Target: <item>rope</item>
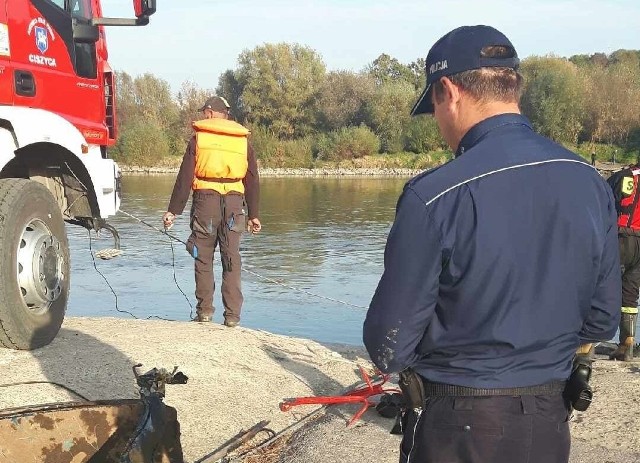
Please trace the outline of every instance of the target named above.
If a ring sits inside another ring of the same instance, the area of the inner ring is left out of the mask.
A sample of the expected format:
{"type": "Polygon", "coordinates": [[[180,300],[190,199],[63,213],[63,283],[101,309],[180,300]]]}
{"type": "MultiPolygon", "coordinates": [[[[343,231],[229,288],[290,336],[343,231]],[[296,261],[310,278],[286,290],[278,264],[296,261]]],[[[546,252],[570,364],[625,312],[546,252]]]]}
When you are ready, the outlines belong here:
{"type": "Polygon", "coordinates": [[[147,222],[135,216],[120,209],[119,211],[125,215],[153,229],[158,232],[167,236],[174,240],[183,244],[186,246],[187,244],[186,242],[169,233],[168,233],[166,229],[162,230],[147,222]]]}
{"type": "MultiPolygon", "coordinates": [[[[243,271],[263,280],[291,290],[305,294],[309,296],[360,309],[368,309],[368,307],[362,306],[326,296],[325,296],[292,286],[262,275],[254,271],[247,269],[243,264],[242,271],[243,271]]],[[[118,211],[140,223],[149,227],[160,233],[165,235],[172,239],[185,245],[186,243],[173,235],[166,232],[166,230],[162,230],[147,222],[133,215],[122,210],[118,211]]],[[[171,245],[173,261],[174,280],[178,288],[188,302],[191,308],[191,318],[193,318],[193,306],[178,284],[175,272],[175,253],[172,242],[170,241],[171,245]]]]}
{"type": "MultiPolygon", "coordinates": [[[[115,299],[115,310],[121,313],[124,313],[129,315],[135,319],[141,319],[138,317],[132,313],[126,310],[120,309],[118,303],[118,297],[115,291],[104,274],[98,269],[93,251],[92,244],[91,230],[88,230],[89,242],[89,250],[91,255],[94,268],[98,274],[102,277],[112,293],[115,299]]],[[[144,319],[152,319],[154,318],[166,321],[177,321],[175,320],[169,319],[154,315],[150,315],[144,319]]]]}
{"type": "Polygon", "coordinates": [[[172,255],[172,266],[174,283],[189,305],[190,307],[190,315],[189,319],[192,320],[194,317],[193,312],[194,308],[193,305],[188,297],[182,289],[177,281],[176,268],[175,251],[172,239],[183,244],[186,246],[188,244],[186,242],[167,232],[167,229],[162,230],[147,222],[123,210],[118,210],[123,214],[139,222],[168,237],[171,249],[172,255]]]}
{"type": "Polygon", "coordinates": [[[243,266],[242,270],[250,274],[262,279],[283,287],[315,297],[327,300],[345,305],[356,308],[364,309],[368,309],[368,307],[358,305],[344,301],[310,292],[309,291],[294,287],[262,275],[247,269],[246,270],[243,266]]]}
{"type": "Polygon", "coordinates": [[[176,270],[175,251],[173,241],[169,238],[169,243],[171,248],[172,256],[172,261],[173,277],[175,284],[178,289],[182,294],[190,307],[190,320],[194,320],[194,316],[193,312],[194,308],[190,300],[178,283],[177,279],[176,270]]]}

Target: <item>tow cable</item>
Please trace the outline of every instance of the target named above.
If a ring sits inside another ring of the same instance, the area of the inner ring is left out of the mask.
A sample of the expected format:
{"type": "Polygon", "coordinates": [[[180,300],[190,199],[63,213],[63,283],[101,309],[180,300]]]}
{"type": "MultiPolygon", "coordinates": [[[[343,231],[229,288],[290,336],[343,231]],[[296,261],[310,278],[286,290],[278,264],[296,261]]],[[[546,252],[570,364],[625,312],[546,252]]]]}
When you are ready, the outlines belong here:
{"type": "MultiPolygon", "coordinates": [[[[254,266],[249,266],[243,263],[242,270],[243,271],[262,280],[306,295],[359,309],[368,309],[368,307],[355,304],[345,301],[315,293],[289,285],[280,281],[264,276],[253,270],[254,266]]],[[[187,243],[169,232],[165,229],[161,229],[146,221],[132,214],[120,209],[119,212],[132,219],[152,229],[157,232],[170,238],[170,243],[173,257],[172,261],[174,282],[179,290],[185,298],[191,308],[191,313],[190,318],[193,318],[193,306],[189,299],[178,284],[176,275],[175,250],[173,246],[173,240],[187,246],[187,243]]],[[[90,237],[90,249],[93,256],[105,259],[101,256],[108,256],[110,252],[116,251],[111,249],[102,250],[95,253],[91,250],[91,234],[90,237]]],[[[116,307],[117,305],[117,297],[114,290],[108,282],[106,278],[98,269],[94,260],[94,267],[105,281],[116,298],[116,307]]],[[[119,247],[119,239],[116,244],[117,250],[117,255],[123,254],[119,247]]],[[[128,313],[135,318],[139,318],[129,312],[121,310],[117,308],[118,311],[128,313]]],[[[165,318],[153,316],[148,318],[158,318],[164,320],[168,320],[165,318]]]]}

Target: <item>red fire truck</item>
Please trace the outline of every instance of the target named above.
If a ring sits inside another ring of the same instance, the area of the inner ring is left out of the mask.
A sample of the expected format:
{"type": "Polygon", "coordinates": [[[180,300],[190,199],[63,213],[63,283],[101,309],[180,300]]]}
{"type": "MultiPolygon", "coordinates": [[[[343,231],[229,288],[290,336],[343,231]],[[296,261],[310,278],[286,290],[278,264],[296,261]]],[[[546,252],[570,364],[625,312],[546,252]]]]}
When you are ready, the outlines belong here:
{"type": "Polygon", "coordinates": [[[120,174],[117,164],[107,157],[107,148],[116,142],[116,125],[114,73],[108,62],[105,27],[146,25],[156,9],[156,0],[133,0],[135,19],[103,18],[100,0],[0,0],[0,346],[17,349],[33,349],[47,345],[56,337],[64,318],[70,286],[70,257],[64,221],[92,230],[109,229],[117,237],[117,232],[104,220],[117,212],[120,205],[120,174]]]}

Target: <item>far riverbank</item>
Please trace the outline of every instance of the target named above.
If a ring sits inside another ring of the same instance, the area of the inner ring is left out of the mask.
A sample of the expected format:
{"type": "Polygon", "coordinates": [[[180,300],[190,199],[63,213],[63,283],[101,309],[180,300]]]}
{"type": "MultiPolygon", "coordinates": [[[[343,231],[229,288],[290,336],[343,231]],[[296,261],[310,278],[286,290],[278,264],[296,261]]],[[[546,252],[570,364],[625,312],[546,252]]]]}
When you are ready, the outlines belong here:
{"type": "MultiPolygon", "coordinates": [[[[271,168],[265,167],[259,169],[260,176],[263,177],[412,177],[425,171],[422,169],[413,169],[396,167],[380,168],[350,167],[328,167],[306,168],[271,168]]],[[[180,166],[158,166],[144,167],[140,166],[118,165],[124,175],[148,175],[177,174],[180,166]]],[[[596,161],[596,167],[601,174],[606,176],[622,167],[622,164],[596,161]]]]}
{"type": "MultiPolygon", "coordinates": [[[[259,173],[261,177],[326,177],[330,176],[341,177],[411,177],[424,171],[420,170],[401,168],[315,168],[311,169],[301,168],[260,168],[259,173]]],[[[123,174],[177,174],[179,167],[166,167],[162,166],[152,167],[124,166],[119,166],[123,174]]]]}

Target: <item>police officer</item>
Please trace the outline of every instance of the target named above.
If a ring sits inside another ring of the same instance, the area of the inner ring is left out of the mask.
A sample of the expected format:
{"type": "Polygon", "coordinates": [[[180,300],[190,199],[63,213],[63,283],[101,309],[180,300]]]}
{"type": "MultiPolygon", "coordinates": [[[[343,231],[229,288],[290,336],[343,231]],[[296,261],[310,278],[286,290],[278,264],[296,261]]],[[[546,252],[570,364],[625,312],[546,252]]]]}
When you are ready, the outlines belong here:
{"type": "Polygon", "coordinates": [[[415,372],[425,398],[404,415],[400,462],[522,463],[526,462],[565,463],[569,459],[570,439],[568,421],[571,406],[563,394],[579,345],[612,338],[619,322],[620,276],[615,207],[611,190],[594,168],[578,156],[534,132],[528,120],[519,113],[522,76],[517,72],[519,60],[512,44],[500,31],[484,25],[453,29],[434,44],[426,59],[427,85],[411,114],[433,113],[443,137],[455,153],[455,160],[415,177],[406,184],[397,205],[396,216],[386,244],[383,273],[369,307],[364,324],[364,343],[374,363],[384,372],[415,372]]]}
{"type": "Polygon", "coordinates": [[[194,258],[197,307],[195,321],[210,322],[214,313],[213,298],[215,286],[213,275],[213,260],[215,247],[219,244],[222,263],[222,299],[224,307],[224,324],[229,327],[238,326],[243,300],[241,289],[241,257],[239,251],[241,234],[245,227],[252,233],[258,233],[261,229],[261,223],[258,217],[259,177],[256,158],[252,147],[248,140],[249,130],[230,119],[230,106],[224,98],[215,96],[208,99],[200,109],[204,114],[204,119],[193,123],[195,132],[187,148],[174,187],[167,212],[163,216],[165,227],[171,227],[177,215],[182,213],[192,189],[193,195],[190,222],[192,233],[187,242],[187,248],[194,258]]]}
{"type": "Polygon", "coordinates": [[[610,355],[610,359],[629,361],[633,359],[636,327],[638,312],[638,300],[640,284],[640,189],[638,184],[640,176],[640,165],[636,164],[614,173],[608,180],[614,194],[618,216],[619,247],[622,269],[622,299],[621,316],[618,348],[610,355]]]}

